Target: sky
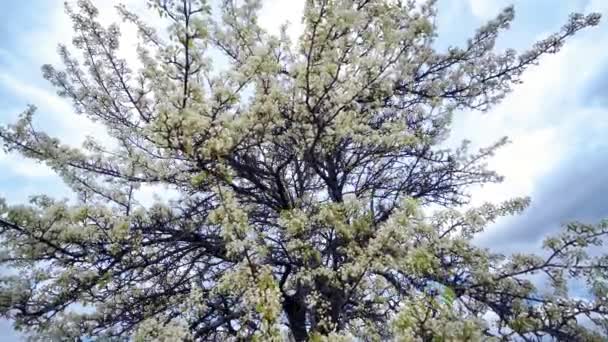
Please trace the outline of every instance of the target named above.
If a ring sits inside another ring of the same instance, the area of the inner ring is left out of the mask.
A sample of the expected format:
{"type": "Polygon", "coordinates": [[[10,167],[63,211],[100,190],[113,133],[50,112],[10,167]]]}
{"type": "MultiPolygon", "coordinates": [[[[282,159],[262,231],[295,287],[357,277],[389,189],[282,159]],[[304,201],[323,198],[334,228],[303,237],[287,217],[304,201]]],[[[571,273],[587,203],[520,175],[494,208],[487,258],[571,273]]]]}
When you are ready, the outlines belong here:
{"type": "MultiPolygon", "coordinates": [[[[494,16],[507,5],[515,5],[516,17],[511,29],[499,39],[498,48],[514,48],[521,51],[548,34],[558,30],[571,12],[602,12],[605,18],[600,25],[580,33],[570,40],[559,54],[543,58],[540,64],[524,73],[523,82],[503,102],[487,113],[463,112],[455,114],[451,141],[470,139],[474,146],[486,146],[506,135],[513,142],[500,150],[489,162],[490,167],[505,176],[505,182],[472,189],[472,203],[496,202],[518,196],[531,196],[531,206],[520,216],[504,219],[489,228],[478,240],[480,244],[501,252],[528,251],[537,250],[546,235],[559,230],[561,223],[574,220],[593,222],[608,217],[608,137],[608,95],[608,0],[438,0],[439,48],[463,44],[475,29],[494,16]]],[[[63,0],[29,0],[25,1],[6,1],[0,14],[0,124],[12,123],[27,104],[35,104],[39,109],[35,125],[67,142],[77,144],[87,135],[99,135],[99,127],[73,112],[69,104],[55,95],[55,90],[41,77],[40,66],[46,63],[59,65],[56,50],[57,43],[70,43],[71,25],[63,10],[63,0]]],[[[0,196],[13,203],[25,202],[30,195],[43,193],[60,197],[66,196],[66,189],[48,167],[0,151],[0,196]]],[[[303,5],[301,0],[265,0],[259,22],[269,30],[276,32],[284,21],[292,22],[289,33],[295,37],[301,30],[300,17],[303,5]]],[[[101,12],[103,22],[110,23],[119,20],[112,8],[119,1],[107,0],[94,0],[101,12]]],[[[135,34],[131,27],[123,31],[124,56],[132,59],[135,34]]],[[[0,321],[0,340],[9,342],[20,340],[7,321],[0,321]]],[[[121,2],[143,10],[145,0],[129,0],[121,2]]],[[[155,189],[147,189],[141,196],[150,198],[155,189]]]]}

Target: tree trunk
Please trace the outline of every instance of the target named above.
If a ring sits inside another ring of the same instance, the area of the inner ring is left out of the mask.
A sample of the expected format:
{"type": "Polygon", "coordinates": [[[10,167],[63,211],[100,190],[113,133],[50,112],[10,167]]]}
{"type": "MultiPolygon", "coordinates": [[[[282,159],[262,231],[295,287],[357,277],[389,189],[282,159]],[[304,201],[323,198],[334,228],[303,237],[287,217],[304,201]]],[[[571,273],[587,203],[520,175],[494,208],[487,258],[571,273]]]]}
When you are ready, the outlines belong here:
{"type": "Polygon", "coordinates": [[[306,326],[306,307],[301,297],[296,294],[292,296],[284,295],[284,309],[287,315],[291,331],[296,342],[307,341],[308,337],[308,332],[306,326]]]}

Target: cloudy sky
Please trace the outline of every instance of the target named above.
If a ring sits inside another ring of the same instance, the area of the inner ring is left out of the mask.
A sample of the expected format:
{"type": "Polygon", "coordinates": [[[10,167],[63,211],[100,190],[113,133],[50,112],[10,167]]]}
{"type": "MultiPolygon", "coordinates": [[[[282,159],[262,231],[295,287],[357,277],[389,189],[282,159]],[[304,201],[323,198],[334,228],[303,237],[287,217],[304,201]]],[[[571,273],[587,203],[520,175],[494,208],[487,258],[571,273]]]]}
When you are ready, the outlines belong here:
{"type": "MultiPolygon", "coordinates": [[[[498,106],[488,113],[460,113],[456,115],[452,140],[468,138],[477,146],[488,145],[502,136],[509,136],[513,143],[502,149],[489,164],[507,178],[504,183],[473,190],[473,202],[498,201],[515,196],[531,195],[532,206],[521,216],[501,221],[480,238],[480,243],[506,252],[537,249],[546,234],[557,230],[562,222],[573,220],[595,221],[608,216],[608,137],[608,107],[608,0],[439,0],[439,47],[463,44],[476,28],[510,3],[515,6],[516,16],[512,29],[499,40],[499,48],[512,47],[521,50],[529,46],[536,40],[559,29],[571,12],[601,12],[605,17],[601,25],[581,33],[569,41],[564,50],[557,55],[544,58],[540,65],[525,73],[524,82],[498,106]]],[[[6,1],[0,14],[0,124],[10,123],[30,103],[40,107],[36,125],[68,142],[77,144],[88,134],[98,134],[98,127],[73,113],[69,105],[55,95],[54,91],[41,76],[40,65],[59,61],[55,53],[57,43],[69,43],[71,26],[63,11],[63,0],[28,0],[24,1],[6,1]]],[[[48,168],[0,151],[0,196],[12,202],[24,202],[30,195],[42,193],[65,197],[66,190],[48,168]]],[[[260,22],[270,30],[276,30],[283,21],[291,21],[290,33],[296,36],[301,29],[300,20],[302,1],[290,0],[265,0],[260,22]]],[[[118,20],[112,8],[118,1],[96,0],[105,23],[118,20]]],[[[7,322],[0,322],[0,341],[19,340],[7,322]]],[[[125,55],[133,54],[128,49],[135,36],[131,29],[123,33],[126,44],[125,55]]],[[[127,0],[128,5],[143,8],[144,0],[127,0]]]]}

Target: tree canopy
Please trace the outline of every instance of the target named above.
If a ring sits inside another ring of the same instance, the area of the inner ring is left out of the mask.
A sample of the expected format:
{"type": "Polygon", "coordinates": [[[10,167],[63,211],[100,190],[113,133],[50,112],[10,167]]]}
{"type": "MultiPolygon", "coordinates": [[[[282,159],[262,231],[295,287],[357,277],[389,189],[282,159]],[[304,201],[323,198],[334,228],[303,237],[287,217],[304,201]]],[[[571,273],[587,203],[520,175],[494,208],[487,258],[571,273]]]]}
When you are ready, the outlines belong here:
{"type": "Polygon", "coordinates": [[[485,162],[507,139],[477,151],[469,151],[467,142],[454,149],[444,147],[454,114],[462,110],[487,110],[499,102],[544,55],[558,52],[569,36],[600,21],[599,14],[572,14],[562,29],[521,52],[495,49],[496,38],[511,24],[515,12],[510,6],[480,28],[462,47],[436,48],[435,1],[367,0],[307,0],[302,21],[305,31],[293,41],[284,27],[278,36],[266,32],[257,20],[261,0],[222,0],[215,6],[203,0],[153,0],[148,2],[168,24],[165,32],[122,5],[117,8],[123,20],[137,26],[140,38],[137,50],[139,65],[129,66],[119,52],[120,25],[101,26],[97,10],[89,0],[80,0],[75,7],[66,6],[75,34],[71,46],[58,46],[64,67],[43,66],[43,74],[74,107],[75,112],[103,124],[115,143],[111,147],[91,137],[79,149],[34,128],[35,107],[28,108],[16,123],[0,127],[0,138],[6,150],[44,163],[60,175],[76,196],[71,201],[36,195],[27,205],[0,204],[1,263],[5,270],[0,278],[0,313],[35,340],[219,341],[223,340],[296,341],[428,341],[525,340],[600,341],[608,336],[608,256],[599,252],[608,234],[608,222],[566,224],[560,234],[546,238],[540,254],[501,255],[473,244],[471,240],[501,216],[520,213],[530,201],[526,197],[465,210],[471,185],[502,181],[500,175],[486,168],[485,162]],[[153,206],[144,206],[135,199],[141,186],[165,185],[180,194],[176,199],[158,199],[153,206]],[[585,297],[571,296],[572,284],[585,287],[585,297]],[[539,274],[547,278],[545,289],[532,280],[539,274]],[[225,68],[213,68],[219,54],[227,64],[225,68]]]}

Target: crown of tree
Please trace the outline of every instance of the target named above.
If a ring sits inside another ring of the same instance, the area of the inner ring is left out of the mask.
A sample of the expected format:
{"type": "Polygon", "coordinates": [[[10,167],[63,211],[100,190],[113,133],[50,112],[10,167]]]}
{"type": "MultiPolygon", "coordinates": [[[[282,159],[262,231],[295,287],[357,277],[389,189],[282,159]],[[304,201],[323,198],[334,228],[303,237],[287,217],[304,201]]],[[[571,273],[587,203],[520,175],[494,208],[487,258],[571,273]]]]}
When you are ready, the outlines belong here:
{"type": "Polygon", "coordinates": [[[542,55],[556,53],[572,34],[599,23],[599,14],[573,14],[562,29],[523,52],[495,50],[495,40],[511,23],[515,12],[509,7],[482,27],[461,47],[436,50],[435,1],[361,0],[307,0],[305,6],[302,35],[294,42],[283,27],[279,35],[269,34],[257,23],[261,0],[222,0],[216,9],[203,0],[156,0],[148,2],[169,25],[161,33],[125,7],[116,7],[124,20],[139,29],[138,66],[129,67],[119,55],[119,25],[101,26],[92,2],[80,0],[75,8],[66,7],[74,26],[73,47],[59,46],[63,69],[45,65],[42,73],[74,107],[76,112],[104,125],[115,143],[112,149],[91,137],[78,149],[33,128],[34,106],[27,109],[16,123],[0,128],[0,138],[7,150],[44,163],[60,175],[76,196],[70,201],[37,196],[27,205],[0,204],[1,263],[7,270],[0,278],[0,314],[13,320],[17,328],[40,340],[158,340],[361,341],[392,340],[412,341],[527,340],[603,340],[608,334],[608,257],[592,252],[606,240],[608,224],[568,223],[560,234],[546,239],[543,253],[503,256],[473,244],[471,240],[498,217],[522,212],[530,200],[523,198],[464,210],[469,186],[502,180],[483,164],[507,139],[475,152],[468,151],[466,142],[456,150],[443,147],[455,112],[462,110],[487,110],[500,101],[542,55]],[[177,191],[180,196],[146,207],[135,200],[139,187],[160,184],[177,191]],[[573,280],[586,285],[586,297],[577,299],[568,292],[573,280]],[[546,275],[548,288],[535,288],[531,275],[546,275]],[[228,61],[225,68],[213,68],[213,55],[228,61]]]}

